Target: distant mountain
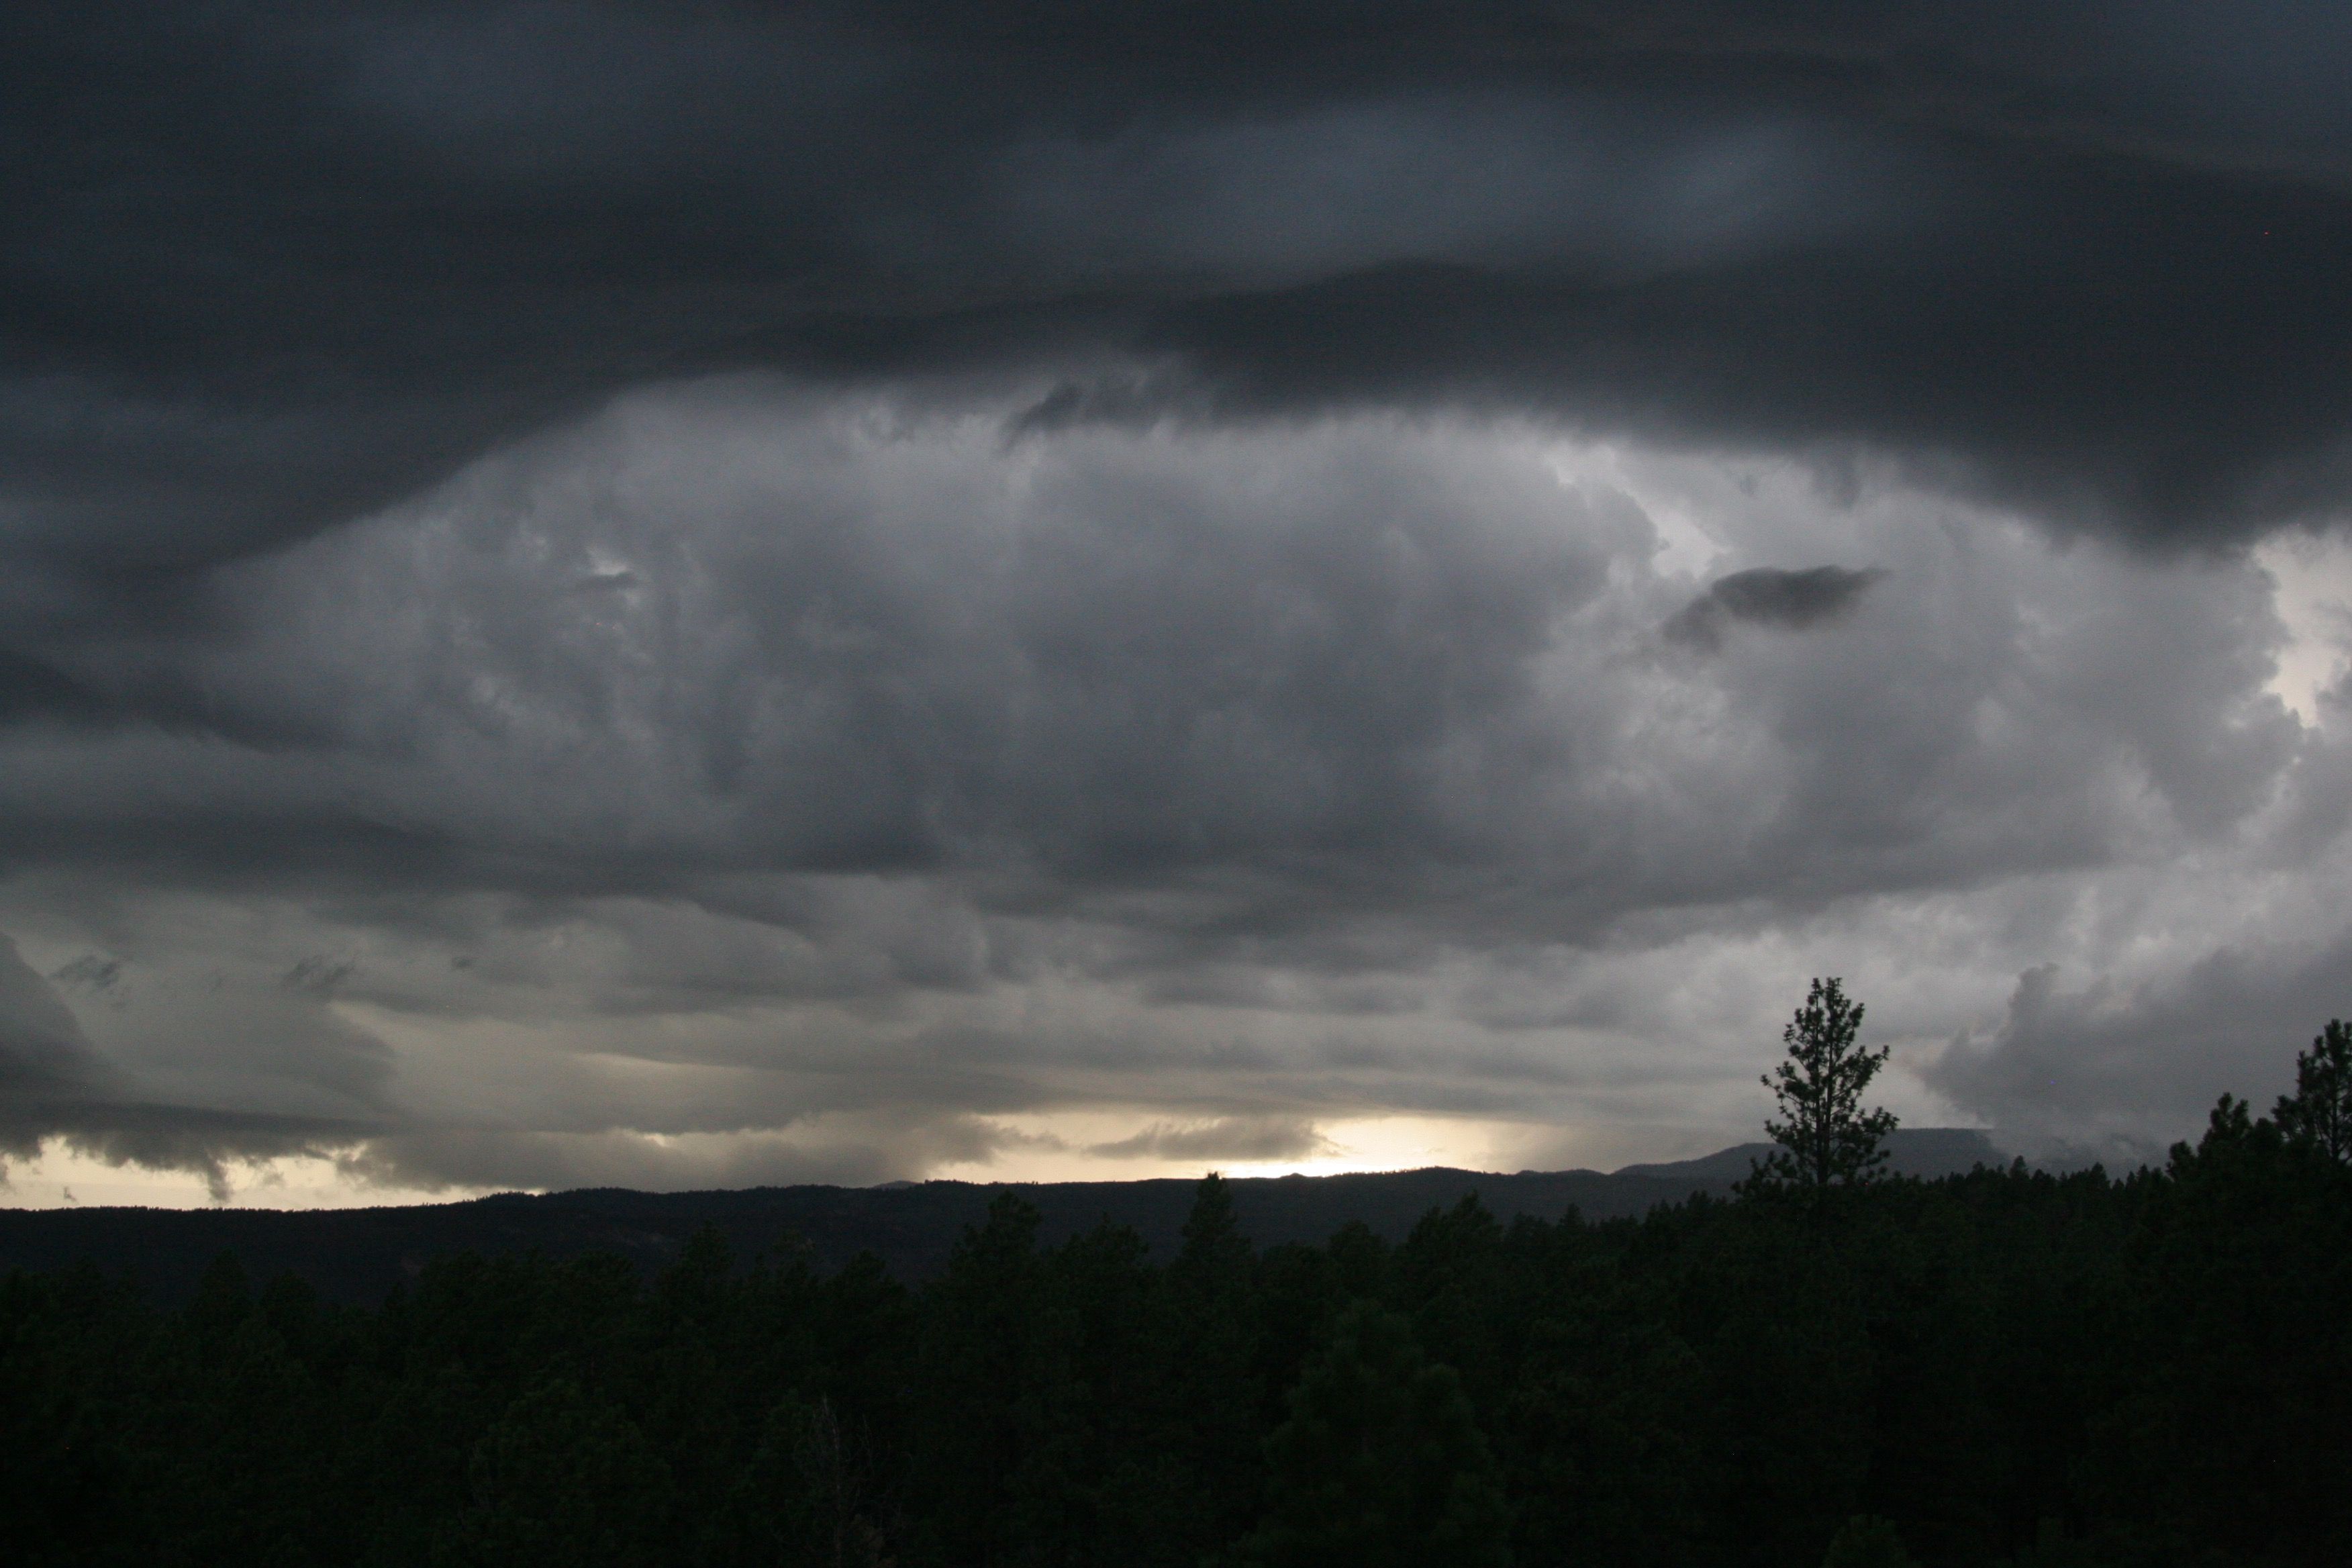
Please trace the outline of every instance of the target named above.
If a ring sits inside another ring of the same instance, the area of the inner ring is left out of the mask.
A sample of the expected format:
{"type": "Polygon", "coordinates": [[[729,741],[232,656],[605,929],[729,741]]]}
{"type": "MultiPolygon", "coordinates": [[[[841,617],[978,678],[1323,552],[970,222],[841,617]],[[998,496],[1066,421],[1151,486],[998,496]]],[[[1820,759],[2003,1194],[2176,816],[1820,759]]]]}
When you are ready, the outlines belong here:
{"type": "MultiPolygon", "coordinates": [[[[1177,1248],[1195,1184],[1183,1179],[1116,1183],[1016,1184],[899,1183],[867,1188],[810,1186],[673,1194],[586,1190],[541,1195],[503,1194],[454,1204],[334,1211],[84,1209],[0,1211],[0,1270],[51,1270],[88,1260],[110,1274],[131,1277],[163,1300],[183,1300],[215,1257],[232,1252],[257,1281],[291,1272],[336,1300],[373,1303],[438,1256],[535,1250],[560,1257],[607,1250],[657,1269],[704,1226],[713,1226],[746,1258],[782,1246],[804,1250],[814,1266],[828,1270],[870,1250],[903,1279],[919,1280],[940,1273],[966,1226],[979,1223],[995,1194],[1014,1190],[1041,1210],[1043,1240],[1053,1244],[1106,1219],[1133,1227],[1163,1259],[1177,1248]]],[[[1656,1205],[1727,1190],[1769,1146],[1757,1143],[1691,1161],[1599,1172],[1490,1173],[1439,1168],[1386,1173],[1237,1179],[1232,1184],[1241,1227],[1259,1246],[1322,1241],[1351,1220],[1397,1240],[1423,1215],[1473,1193],[1505,1223],[1522,1214],[1554,1220],[1573,1205],[1589,1218],[1638,1216],[1656,1205]]],[[[1938,1175],[2005,1162],[1981,1132],[1920,1129],[1894,1135],[1894,1166],[1904,1174],[1938,1175]]]]}
{"type": "MultiPolygon", "coordinates": [[[[2011,1159],[1983,1131],[1969,1129],[1898,1129],[1887,1138],[1887,1173],[1929,1179],[1965,1173],[1979,1165],[1996,1168],[2007,1165],[2011,1159]]],[[[1753,1167],[1773,1151],[1774,1144],[1759,1142],[1735,1146],[1701,1158],[1680,1162],[1628,1165],[1615,1174],[1727,1185],[1747,1177],[1753,1167]]]]}

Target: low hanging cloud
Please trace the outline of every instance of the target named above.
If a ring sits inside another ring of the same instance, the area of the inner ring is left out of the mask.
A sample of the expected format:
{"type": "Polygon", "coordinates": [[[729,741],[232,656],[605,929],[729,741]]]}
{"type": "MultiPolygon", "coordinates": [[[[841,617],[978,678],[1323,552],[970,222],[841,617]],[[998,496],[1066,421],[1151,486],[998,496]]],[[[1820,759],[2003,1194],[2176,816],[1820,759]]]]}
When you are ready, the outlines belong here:
{"type": "Polygon", "coordinates": [[[2325,942],[2255,952],[2223,947],[2173,973],[2134,985],[2101,977],[2070,985],[2058,965],[2043,965],[2021,973],[2000,1026],[1983,1036],[1957,1038],[1927,1069],[1927,1081],[1963,1107],[2025,1137],[2095,1150],[2105,1144],[2151,1152],[2191,1128],[2223,1092],[2253,1100],[2258,1113],[2271,1109],[2265,1090],[2291,1086],[2293,1057],[2326,1020],[2347,1012],[2352,938],[2338,929],[2325,942]]]}
{"type": "Polygon", "coordinates": [[[0,936],[0,1154],[22,1156],[35,1152],[41,1133],[54,1129],[64,1117],[113,1086],[114,1074],[89,1044],[78,1022],[38,973],[26,964],[13,942],[0,936]]]}
{"type": "Polygon", "coordinates": [[[1305,1159],[1330,1152],[1337,1147],[1308,1121],[1293,1119],[1245,1117],[1219,1119],[1194,1123],[1156,1121],[1128,1138],[1090,1146],[1087,1152],[1107,1159],[1150,1158],[1179,1161],[1278,1161],[1305,1159]]]}
{"type": "MultiPolygon", "coordinates": [[[[110,1163],[190,1171],[201,1176],[217,1201],[232,1191],[228,1164],[345,1148],[382,1127],[378,1120],[293,1112],[269,1108],[270,1095],[209,1094],[196,1100],[182,1096],[169,1077],[141,1070],[131,1051],[101,1052],[53,984],[26,963],[14,942],[0,935],[0,1160],[33,1158],[52,1137],[110,1163]]],[[[282,1065],[296,1080],[313,1085],[334,1071],[314,1032],[280,1043],[282,1065]]],[[[120,961],[76,962],[58,977],[103,994],[121,980],[120,961]]],[[[269,1020],[242,1010],[229,1027],[236,1041],[228,1053],[249,1052],[254,1037],[269,1036],[269,1020]]],[[[195,1045],[213,1089],[220,1089],[221,1055],[195,1045]]],[[[175,1032],[194,1022],[182,1010],[171,1019],[175,1032]]],[[[174,1038],[174,1048],[188,1049],[192,1042],[174,1038]]]]}

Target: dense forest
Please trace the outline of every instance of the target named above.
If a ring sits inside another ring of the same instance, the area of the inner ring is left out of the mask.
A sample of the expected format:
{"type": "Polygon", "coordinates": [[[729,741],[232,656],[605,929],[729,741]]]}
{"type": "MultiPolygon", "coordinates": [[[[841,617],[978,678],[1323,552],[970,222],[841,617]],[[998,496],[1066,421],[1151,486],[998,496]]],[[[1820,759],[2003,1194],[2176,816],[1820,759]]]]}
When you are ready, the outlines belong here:
{"type": "Polygon", "coordinates": [[[185,1306],[163,1310],[95,1268],[14,1275],[0,1284],[0,1499],[12,1563],[133,1564],[1117,1564],[1276,1568],[1446,1564],[1965,1565],[2344,1564],[2352,1554],[2352,1151],[2342,1115],[2352,1036],[2332,1025],[2271,1117],[2225,1097],[2199,1142],[2126,1177],[1985,1170],[1943,1180],[1870,1179],[1866,1146],[1842,1170],[1767,1169],[1729,1202],[1699,1197],[1633,1219],[1496,1222],[1473,1200],[1427,1215],[1396,1246],[1355,1225],[1316,1245],[1251,1246],[1218,1177],[1200,1184],[1180,1251],[1161,1261],[1116,1225],[1041,1247],[1034,1207],[1003,1194],[937,1279],[910,1289],[869,1258],[824,1271],[790,1244],[742,1259],[711,1234],[651,1282],[617,1257],[446,1258],[374,1309],[330,1304],[290,1276],[256,1287],[225,1257],[185,1306]]]}

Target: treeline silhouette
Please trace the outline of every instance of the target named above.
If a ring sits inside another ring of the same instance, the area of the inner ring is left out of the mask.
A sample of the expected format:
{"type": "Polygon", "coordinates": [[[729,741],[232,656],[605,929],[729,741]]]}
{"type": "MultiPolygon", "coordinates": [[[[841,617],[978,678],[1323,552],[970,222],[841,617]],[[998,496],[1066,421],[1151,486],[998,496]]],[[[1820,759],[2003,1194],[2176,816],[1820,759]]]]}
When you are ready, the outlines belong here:
{"type": "Polygon", "coordinates": [[[1496,1222],[1473,1199],[1429,1215],[1398,1245],[1352,1225],[1319,1245],[1251,1246],[1220,1179],[1201,1183],[1180,1249],[1162,1262],[1116,1225],[1041,1247],[1031,1206],[1003,1194],[934,1280],[908,1289],[869,1258],[822,1271],[788,1245],[746,1261],[709,1234],[650,1283],[621,1258],[450,1258],[374,1309],[331,1304],[289,1276],[255,1289],[225,1257],[185,1306],[166,1310],[89,1267],[0,1282],[0,1525],[15,1564],[1136,1564],[1139,1565],[1670,1564],[2343,1564],[2352,1552],[2352,1173],[2322,1137],[2223,1100],[2200,1143],[2126,1179],[2010,1171],[1811,1188],[1759,1181],[1729,1202],[1698,1198],[1633,1219],[1496,1222]]]}
{"type": "MultiPolygon", "coordinates": [[[[559,1259],[597,1251],[628,1258],[647,1277],[673,1264],[700,1230],[712,1229],[747,1258],[792,1236],[811,1267],[827,1274],[868,1251],[908,1285],[939,1278],[968,1227],[984,1220],[992,1198],[1012,1186],[1041,1211],[1040,1241],[1056,1246],[1109,1218],[1132,1227],[1162,1259],[1178,1247],[1195,1193],[1189,1180],[983,1184],[944,1181],[859,1189],[813,1185],[676,1193],[593,1189],[534,1194],[509,1193],[456,1202],[340,1209],[68,1207],[0,1210],[0,1270],[54,1271],[88,1260],[139,1281],[160,1303],[184,1304],[221,1253],[234,1253],[257,1280],[292,1272],[335,1301],[374,1306],[435,1258],[465,1252],[490,1255],[535,1250],[559,1259]]],[[[1450,1169],[1236,1179],[1228,1184],[1242,1231],[1258,1244],[1319,1243],[1352,1219],[1397,1242],[1429,1208],[1448,1208],[1471,1191],[1504,1223],[1524,1213],[1552,1220],[1572,1206],[1591,1218],[1638,1217],[1654,1206],[1704,1192],[1722,1197],[1747,1173],[1758,1145],[1644,1172],[1475,1173],[1450,1169]]],[[[1916,1175],[1944,1175],[2006,1160],[1981,1134],[1943,1128],[1895,1135],[1916,1175]]]]}

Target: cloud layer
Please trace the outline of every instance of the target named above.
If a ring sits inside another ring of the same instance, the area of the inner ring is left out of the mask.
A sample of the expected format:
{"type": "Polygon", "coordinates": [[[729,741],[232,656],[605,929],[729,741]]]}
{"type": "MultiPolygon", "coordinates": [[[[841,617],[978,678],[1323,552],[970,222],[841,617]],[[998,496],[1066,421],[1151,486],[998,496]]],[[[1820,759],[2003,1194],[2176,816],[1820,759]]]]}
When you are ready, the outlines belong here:
{"type": "MultiPolygon", "coordinates": [[[[1735,1129],[1793,977],[1843,968],[1917,1056],[1919,1107],[2087,1138],[2169,1126],[2239,1063],[2208,1036],[2179,1058],[2053,1046],[2049,1006],[2001,999],[2053,961],[2179,1011],[2252,1005],[2249,988],[2198,999],[2238,941],[2275,955],[2284,930],[2181,916],[2198,900],[2314,902],[2341,858],[2346,773],[2337,720],[2305,726],[2266,687],[2282,629],[2252,562],[2148,563],[1886,481],[1832,494],[1802,466],[1617,453],[1520,424],[1359,415],[1258,427],[1021,429],[1022,386],[944,400],[731,379],[651,392],[497,456],[400,509],[212,576],[202,617],[47,651],[119,720],[26,722],[5,740],[11,922],[45,937],[52,978],[144,1098],[206,1109],[206,1148],[350,1150],[355,1173],[484,1184],[884,1175],[1055,1150],[1177,1161],[1322,1149],[1318,1124],[1384,1114],[1735,1129]],[[2056,1047],[2079,1056],[2073,1100],[2040,1093],[2029,1062],[2056,1047]],[[1052,1132],[1055,1112],[1128,1118],[1107,1136],[1052,1132]],[[1869,568],[1740,566],[1829,554],[1869,568]]],[[[2275,986],[2246,1070],[2275,1078],[2326,984],[2275,986]]]]}
{"type": "Polygon", "coordinates": [[[2223,1086],[2261,1094],[2330,1011],[2352,778],[2336,631],[2352,405],[2352,128],[2339,90],[2352,30],[2304,7],[1954,5],[1139,5],[1127,8],[376,4],[103,8],[0,21],[0,1149],[74,1138],[103,1157],[193,1168],[307,1151],[368,1180],[471,1184],[884,1177],[1001,1162],[1299,1160],[1382,1116],[1513,1124],[1535,1161],[1682,1152],[1753,1123],[1755,1060],[1811,973],[1843,973],[1901,1045],[1906,1110],[2078,1142],[2169,1137],[2223,1086]]]}
{"type": "Polygon", "coordinates": [[[2241,8],[2223,31],[2203,7],[1638,5],[1153,5],[1078,19],[1048,4],[971,7],[438,5],[102,6],[6,23],[8,375],[0,394],[9,534],[45,571],[15,586],[16,617],[70,615],[60,577],[132,584],[290,540],[410,492],[491,446],[648,378],[759,366],[853,379],[1014,361],[1066,374],[1061,409],[1248,411],[1343,402],[1500,405],[1671,442],[1880,450],[2079,525],[2171,542],[2243,538],[2267,520],[2328,510],[2341,493],[2352,379],[2336,288],[2352,226],[2341,93],[2352,28],[2300,6],[2241,8]]]}

